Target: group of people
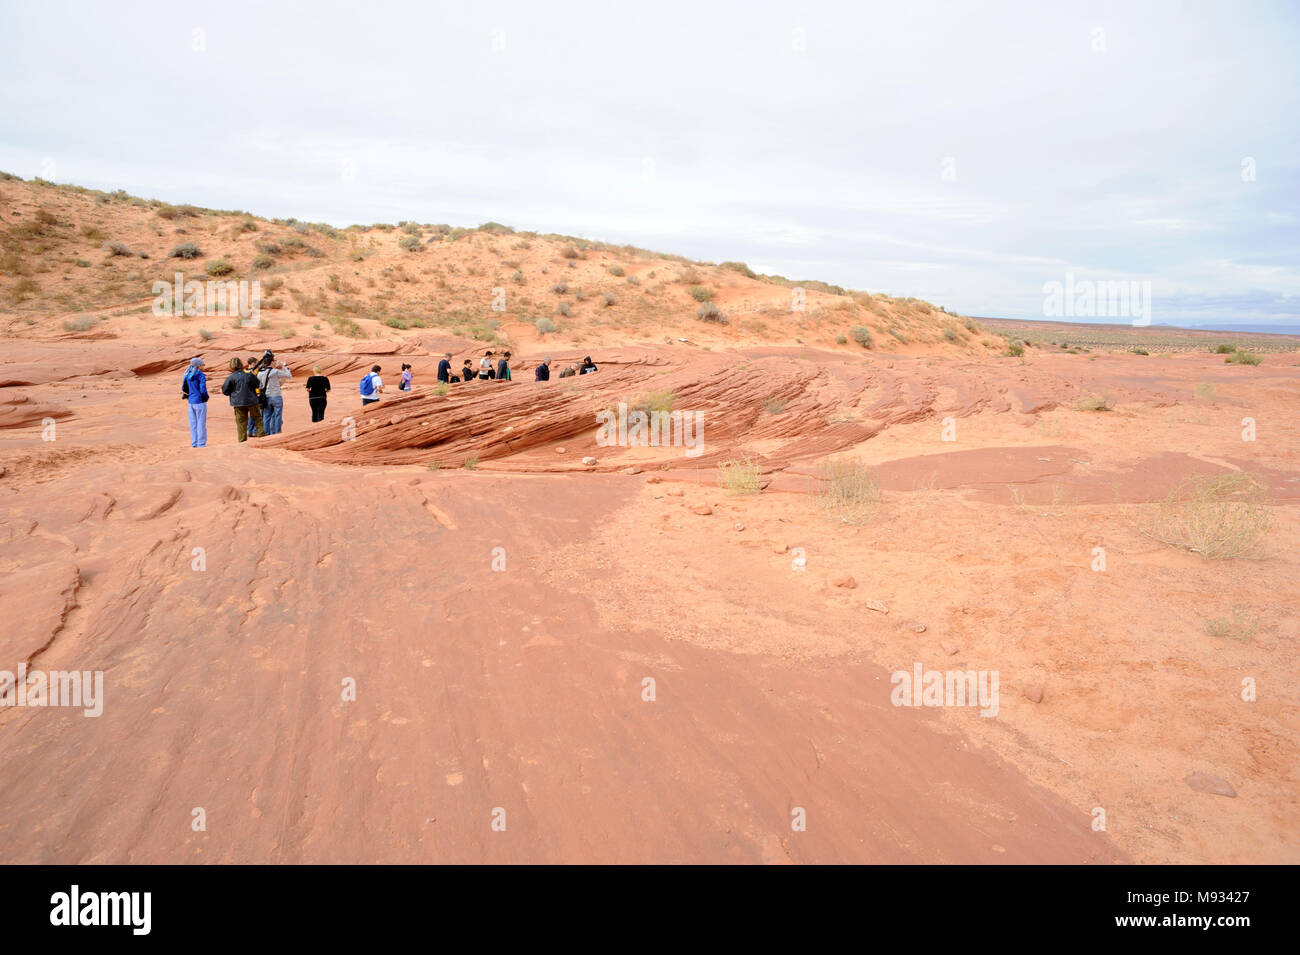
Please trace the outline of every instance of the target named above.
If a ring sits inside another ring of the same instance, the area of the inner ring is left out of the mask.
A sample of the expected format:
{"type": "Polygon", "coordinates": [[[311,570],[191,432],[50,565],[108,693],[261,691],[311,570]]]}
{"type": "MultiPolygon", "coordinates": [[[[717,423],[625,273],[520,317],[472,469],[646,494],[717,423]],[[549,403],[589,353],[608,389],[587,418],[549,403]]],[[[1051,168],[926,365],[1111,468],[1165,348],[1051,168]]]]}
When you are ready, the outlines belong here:
{"type": "MultiPolygon", "coordinates": [[[[251,357],[246,361],[237,357],[229,361],[230,373],[222,384],[221,393],[227,396],[234,411],[238,442],[244,442],[250,437],[275,435],[282,432],[284,404],[282,382],[293,377],[289,367],[268,351],[261,358],[251,357]]],[[[192,448],[206,447],[207,434],[206,419],[209,396],[203,357],[193,357],[182,379],[182,397],[187,400],[192,448]]],[[[305,384],[314,423],[323,420],[330,384],[329,379],[321,374],[321,367],[317,365],[305,384]]]]}
{"type": "MultiPolygon", "coordinates": [[[[232,358],[229,363],[230,374],[222,384],[221,393],[227,396],[234,411],[238,442],[244,442],[250,437],[279,434],[282,430],[284,401],[281,384],[294,376],[288,367],[268,350],[260,357],[232,358]]],[[[209,399],[203,357],[193,357],[182,379],[182,397],[187,400],[192,448],[206,447],[206,405],[209,399]]],[[[440,383],[458,383],[477,379],[512,381],[509,350],[498,356],[487,349],[475,370],[471,359],[466,358],[458,375],[452,374],[451,353],[446,351],[438,365],[437,378],[440,383]]],[[[313,422],[323,421],[331,382],[317,364],[305,384],[313,422]]],[[[359,388],[363,407],[380,401],[384,388],[380,364],[375,364],[361,380],[359,388]]],[[[589,374],[599,369],[588,355],[580,362],[574,362],[558,373],[560,378],[589,374]]],[[[398,389],[404,393],[413,390],[413,370],[410,364],[402,363],[398,389]]],[[[551,360],[548,355],[535,369],[535,381],[549,381],[551,360]]]]}

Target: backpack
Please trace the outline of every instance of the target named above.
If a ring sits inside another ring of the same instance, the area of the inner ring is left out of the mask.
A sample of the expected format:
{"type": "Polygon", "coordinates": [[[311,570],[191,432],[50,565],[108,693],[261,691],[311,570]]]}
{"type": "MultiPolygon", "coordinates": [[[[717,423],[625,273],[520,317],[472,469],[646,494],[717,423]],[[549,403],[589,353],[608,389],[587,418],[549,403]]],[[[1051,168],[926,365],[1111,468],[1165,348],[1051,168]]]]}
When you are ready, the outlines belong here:
{"type": "Polygon", "coordinates": [[[259,374],[254,374],[254,378],[257,383],[255,388],[259,401],[259,406],[266,409],[269,405],[269,396],[267,392],[267,385],[270,375],[270,370],[267,370],[265,379],[259,374]]]}
{"type": "Polygon", "coordinates": [[[360,394],[364,397],[369,397],[374,394],[373,371],[364,376],[360,383],[360,394]]]}

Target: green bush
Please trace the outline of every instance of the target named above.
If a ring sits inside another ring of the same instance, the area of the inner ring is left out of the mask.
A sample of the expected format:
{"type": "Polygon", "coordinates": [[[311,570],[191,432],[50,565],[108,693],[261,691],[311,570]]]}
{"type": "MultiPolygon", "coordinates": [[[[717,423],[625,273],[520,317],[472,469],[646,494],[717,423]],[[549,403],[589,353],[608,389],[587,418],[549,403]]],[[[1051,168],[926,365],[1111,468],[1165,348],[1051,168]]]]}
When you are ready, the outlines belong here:
{"type": "Polygon", "coordinates": [[[689,290],[690,295],[699,302],[707,302],[712,300],[712,293],[708,288],[698,285],[694,285],[689,290]]]}
{"type": "Polygon", "coordinates": [[[873,343],[873,339],[869,329],[864,326],[856,326],[851,329],[850,334],[854,341],[860,345],[867,348],[871,348],[873,343]]]}
{"type": "Polygon", "coordinates": [[[202,255],[201,249],[194,243],[190,242],[186,242],[175,246],[169,257],[173,257],[188,260],[196,259],[202,255]]]}
{"type": "Polygon", "coordinates": [[[1237,350],[1233,352],[1225,357],[1225,363],[1232,363],[1256,366],[1262,362],[1262,356],[1244,351],[1237,350]]]}
{"type": "Polygon", "coordinates": [[[610,266],[608,269],[609,273],[617,277],[621,277],[625,275],[625,269],[620,265],[616,264],[610,266]]]}
{"type": "Polygon", "coordinates": [[[212,276],[217,277],[228,275],[235,271],[234,266],[223,258],[207,262],[205,269],[206,273],[212,276]]]}
{"type": "Polygon", "coordinates": [[[398,244],[400,248],[408,252],[418,252],[422,246],[420,238],[416,236],[412,236],[408,235],[400,239],[398,244]]]}
{"type": "Polygon", "coordinates": [[[548,318],[539,318],[534,323],[539,333],[543,335],[556,332],[558,328],[554,322],[548,318]]]}
{"type": "Polygon", "coordinates": [[[270,255],[264,254],[258,254],[253,260],[252,264],[255,269],[269,269],[274,265],[275,261],[270,255]]]}
{"type": "Polygon", "coordinates": [[[1021,357],[1024,353],[1024,346],[1018,342],[1009,342],[1006,350],[1005,355],[1009,357],[1021,357]]]}

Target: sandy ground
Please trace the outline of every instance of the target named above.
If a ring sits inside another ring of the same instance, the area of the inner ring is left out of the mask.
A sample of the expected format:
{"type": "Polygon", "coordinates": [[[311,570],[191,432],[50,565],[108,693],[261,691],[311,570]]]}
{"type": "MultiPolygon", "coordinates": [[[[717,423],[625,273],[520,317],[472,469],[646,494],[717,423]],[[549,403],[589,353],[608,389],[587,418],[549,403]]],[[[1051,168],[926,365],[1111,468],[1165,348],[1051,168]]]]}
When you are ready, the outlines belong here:
{"type": "MultiPolygon", "coordinates": [[[[210,447],[191,450],[177,386],[185,352],[154,340],[7,341],[0,355],[0,595],[9,620],[0,668],[103,670],[103,715],[54,708],[0,708],[0,862],[1300,862],[1296,777],[1300,695],[1296,658],[1300,360],[1281,354],[1252,369],[1209,356],[1033,355],[1027,360],[755,348],[635,347],[599,353],[600,374],[540,385],[529,380],[539,349],[525,349],[512,384],[474,383],[439,396],[429,387],[436,357],[407,342],[403,357],[323,342],[291,349],[285,435],[237,446],[231,411],[220,397],[210,403],[210,447]],[[1141,529],[1152,504],[1189,473],[1256,473],[1268,488],[1274,525],[1257,560],[1208,561],[1153,541],[1141,529]],[[705,412],[704,449],[599,447],[594,411],[670,389],[677,409],[705,412]],[[891,674],[916,668],[997,673],[997,708],[893,706],[891,674]],[[870,521],[852,526],[827,518],[814,493],[825,460],[847,455],[871,464],[882,494],[870,521]],[[361,411],[355,383],[371,362],[416,364],[418,392],[361,411]],[[326,422],[311,427],[300,380],[319,361],[336,384],[326,422]],[[761,494],[728,494],[717,465],[744,456],[762,472],[761,494]],[[1111,412],[1076,411],[1079,396],[1107,393],[1117,402],[1111,412]],[[1229,783],[1235,797],[1189,787],[1194,772],[1229,783]],[[1243,620],[1239,633],[1211,636],[1208,620],[1243,620]],[[1242,441],[1242,418],[1255,420],[1257,440],[1242,441]]],[[[260,343],[207,352],[215,392],[223,360],[260,343]]]]}

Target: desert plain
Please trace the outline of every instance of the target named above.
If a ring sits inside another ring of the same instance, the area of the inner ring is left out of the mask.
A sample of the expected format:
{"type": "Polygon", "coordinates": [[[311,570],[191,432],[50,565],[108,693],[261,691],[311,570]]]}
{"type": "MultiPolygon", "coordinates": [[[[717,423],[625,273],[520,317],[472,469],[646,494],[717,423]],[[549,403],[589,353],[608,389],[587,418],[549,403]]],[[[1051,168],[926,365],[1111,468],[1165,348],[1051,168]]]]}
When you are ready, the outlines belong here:
{"type": "Polygon", "coordinates": [[[1085,329],[1061,346],[920,302],[567,236],[411,223],[338,228],[9,178],[0,187],[0,670],[102,671],[102,710],[0,706],[0,861],[12,863],[616,862],[1291,863],[1299,862],[1300,618],[1300,339],[1180,332],[1130,327],[1119,344],[1085,329]],[[240,443],[221,386],[228,360],[268,349],[288,364],[283,434],[240,443]],[[696,416],[697,447],[602,441],[598,416],[620,406],[696,416]],[[917,669],[996,676],[996,705],[899,705],[898,685],[917,669]],[[155,285],[183,279],[260,282],[260,315],[187,313],[155,285]],[[207,447],[191,448],[180,377],[194,355],[204,356],[210,392],[207,447]],[[436,385],[436,364],[509,348],[514,380],[436,385]],[[324,422],[311,423],[303,382],[317,364],[333,383],[324,422]],[[361,408],[357,382],[376,363],[387,385],[380,403],[361,408]],[[588,355],[599,372],[560,380],[558,370],[588,355]],[[415,374],[410,395],[395,390],[402,363],[415,374]],[[552,380],[533,381],[536,363],[550,356],[552,380]]]}

